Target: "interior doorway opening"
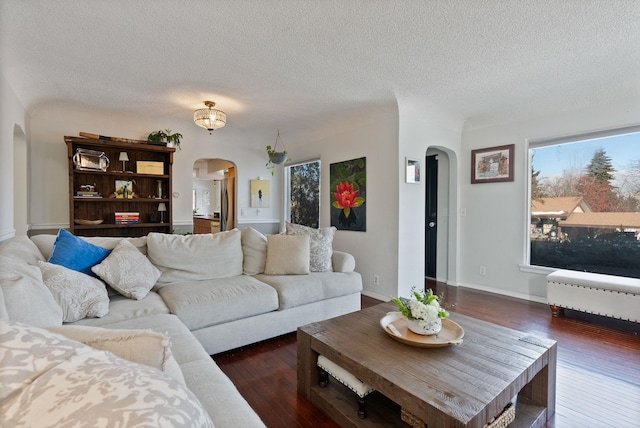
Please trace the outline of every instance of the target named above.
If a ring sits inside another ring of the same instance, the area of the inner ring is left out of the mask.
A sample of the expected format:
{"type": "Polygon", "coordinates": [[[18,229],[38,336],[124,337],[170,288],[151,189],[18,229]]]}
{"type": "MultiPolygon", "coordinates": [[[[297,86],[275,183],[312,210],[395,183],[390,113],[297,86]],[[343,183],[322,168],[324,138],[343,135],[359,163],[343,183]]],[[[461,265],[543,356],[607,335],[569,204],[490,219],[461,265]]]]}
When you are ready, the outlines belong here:
{"type": "Polygon", "coordinates": [[[208,233],[231,230],[237,226],[236,213],[236,171],[235,164],[228,160],[207,158],[194,161],[193,170],[192,202],[193,214],[193,233],[208,233]]]}
{"type": "Polygon", "coordinates": [[[425,278],[447,283],[450,278],[449,268],[450,264],[449,256],[450,244],[450,218],[449,213],[456,210],[450,210],[450,175],[452,166],[447,152],[436,147],[429,147],[426,152],[425,159],[425,269],[425,278]]]}

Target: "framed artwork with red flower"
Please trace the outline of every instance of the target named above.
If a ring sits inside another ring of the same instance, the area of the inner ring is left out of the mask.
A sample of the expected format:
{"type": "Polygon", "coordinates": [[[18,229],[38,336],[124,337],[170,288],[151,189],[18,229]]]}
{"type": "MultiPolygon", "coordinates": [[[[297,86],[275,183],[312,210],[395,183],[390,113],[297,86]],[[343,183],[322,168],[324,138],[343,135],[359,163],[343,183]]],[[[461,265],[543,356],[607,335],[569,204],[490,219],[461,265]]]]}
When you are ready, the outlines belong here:
{"type": "Polygon", "coordinates": [[[330,164],[331,202],[331,226],[335,227],[339,230],[366,231],[366,157],[330,164]]]}

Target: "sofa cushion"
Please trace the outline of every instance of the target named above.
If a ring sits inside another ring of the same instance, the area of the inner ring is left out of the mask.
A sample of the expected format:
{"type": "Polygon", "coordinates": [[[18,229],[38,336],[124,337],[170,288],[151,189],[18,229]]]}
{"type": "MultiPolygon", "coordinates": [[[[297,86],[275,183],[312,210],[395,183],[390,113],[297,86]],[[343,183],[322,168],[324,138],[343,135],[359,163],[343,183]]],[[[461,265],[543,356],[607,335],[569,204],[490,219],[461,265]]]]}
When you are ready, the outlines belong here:
{"type": "Polygon", "coordinates": [[[48,261],[51,263],[60,265],[70,269],[84,273],[88,275],[95,276],[91,270],[91,267],[99,263],[108,256],[110,251],[102,247],[90,243],[72,234],[64,229],[60,229],[54,245],[54,249],[48,261]]]}
{"type": "Polygon", "coordinates": [[[38,267],[22,263],[16,263],[15,259],[5,256],[0,256],[0,286],[2,290],[5,306],[9,319],[37,326],[46,326],[61,325],[63,317],[62,310],[42,280],[42,273],[38,267]]]}
{"type": "Polygon", "coordinates": [[[113,329],[76,325],[66,325],[55,327],[47,327],[49,331],[63,335],[68,338],[82,343],[96,349],[110,352],[121,358],[137,363],[153,367],[185,385],[185,380],[180,368],[171,351],[171,344],[167,335],[148,329],[113,329]]]}
{"type": "Polygon", "coordinates": [[[267,237],[258,231],[250,227],[248,227],[241,230],[241,240],[243,252],[243,273],[247,275],[255,275],[264,272],[266,260],[267,244],[267,237]]]}
{"type": "Polygon", "coordinates": [[[16,236],[5,241],[0,244],[0,256],[3,256],[13,260],[17,263],[32,265],[36,265],[38,261],[42,261],[46,260],[37,246],[26,236],[16,236]]]}
{"type": "Polygon", "coordinates": [[[161,273],[133,244],[126,240],[121,240],[104,260],[90,269],[113,288],[125,296],[138,300],[144,298],[155,284],[161,273]]]}
{"type": "MultiPolygon", "coordinates": [[[[97,245],[106,249],[111,250],[123,239],[128,241],[134,245],[142,254],[147,254],[146,237],[139,237],[135,238],[129,237],[124,238],[120,237],[79,237],[82,239],[92,244],[97,245]]],[[[36,246],[45,260],[49,259],[53,251],[55,241],[57,237],[56,235],[48,234],[31,235],[30,239],[36,246]]]]}
{"type": "Polygon", "coordinates": [[[355,272],[343,273],[326,272],[322,273],[312,273],[307,276],[297,276],[281,275],[277,276],[263,275],[257,275],[255,278],[270,285],[277,290],[279,301],[279,310],[281,310],[331,298],[359,292],[362,290],[362,283],[360,274],[355,272]]]}
{"type": "Polygon", "coordinates": [[[161,297],[155,292],[151,290],[143,300],[133,300],[119,294],[110,297],[109,312],[107,315],[101,318],[85,318],[75,322],[74,325],[104,326],[108,326],[113,323],[125,320],[132,320],[138,318],[156,314],[168,314],[169,310],[161,297]]]}
{"type": "Polygon", "coordinates": [[[192,331],[201,328],[272,311],[278,309],[278,297],[276,292],[273,288],[251,276],[241,275],[235,277],[202,281],[193,281],[164,285],[157,290],[172,313],[178,316],[183,323],[192,331]]]}
{"type": "Polygon", "coordinates": [[[308,234],[301,235],[267,235],[267,254],[264,273],[267,275],[301,275],[309,273],[309,245],[310,239],[308,234]]]}
{"type": "Polygon", "coordinates": [[[104,283],[95,278],[77,271],[66,268],[62,266],[41,261],[37,263],[42,273],[43,281],[62,310],[64,322],[73,322],[87,317],[91,318],[105,316],[109,310],[109,298],[104,283]]]}
{"type": "Polygon", "coordinates": [[[170,283],[180,281],[192,281],[231,277],[241,275],[243,271],[243,259],[240,230],[234,230],[211,234],[186,235],[188,236],[154,233],[150,233],[147,237],[147,247],[149,259],[162,273],[158,281],[160,283],[170,283]]]}
{"type": "Polygon", "coordinates": [[[0,398],[0,426],[25,426],[54,427],[66,425],[71,420],[78,426],[95,426],[98,420],[105,426],[133,426],[212,427],[213,423],[194,394],[179,382],[165,375],[157,369],[125,360],[105,351],[98,350],[43,329],[4,321],[0,326],[3,340],[0,344],[0,358],[3,362],[0,373],[4,382],[0,398]]]}
{"type": "Polygon", "coordinates": [[[264,427],[263,423],[241,395],[230,380],[215,363],[195,337],[175,315],[165,314],[158,314],[115,323],[109,327],[114,329],[121,328],[151,329],[168,333],[172,344],[172,352],[182,371],[188,388],[195,393],[202,405],[209,413],[215,425],[219,427],[264,427]]]}
{"type": "Polygon", "coordinates": [[[307,234],[310,236],[310,272],[321,272],[332,271],[332,244],[334,235],[336,231],[336,227],[328,227],[316,229],[302,225],[286,222],[286,232],[288,235],[307,234]]]}
{"type": "Polygon", "coordinates": [[[2,287],[0,287],[0,321],[8,321],[9,319],[9,315],[6,308],[4,300],[4,295],[2,291],[2,287]]]}

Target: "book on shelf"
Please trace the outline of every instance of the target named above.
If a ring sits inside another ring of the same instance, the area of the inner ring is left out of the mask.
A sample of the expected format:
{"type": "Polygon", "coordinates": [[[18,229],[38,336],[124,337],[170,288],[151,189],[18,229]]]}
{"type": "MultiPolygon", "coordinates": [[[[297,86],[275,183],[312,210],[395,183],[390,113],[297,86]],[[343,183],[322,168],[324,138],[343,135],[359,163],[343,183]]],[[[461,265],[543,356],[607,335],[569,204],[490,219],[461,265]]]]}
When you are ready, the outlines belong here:
{"type": "Polygon", "coordinates": [[[139,223],[139,212],[116,212],[115,215],[115,224],[135,224],[139,223]]]}
{"type": "Polygon", "coordinates": [[[89,197],[87,198],[96,197],[101,197],[101,194],[97,192],[93,191],[77,191],[76,193],[76,197],[89,197]]]}

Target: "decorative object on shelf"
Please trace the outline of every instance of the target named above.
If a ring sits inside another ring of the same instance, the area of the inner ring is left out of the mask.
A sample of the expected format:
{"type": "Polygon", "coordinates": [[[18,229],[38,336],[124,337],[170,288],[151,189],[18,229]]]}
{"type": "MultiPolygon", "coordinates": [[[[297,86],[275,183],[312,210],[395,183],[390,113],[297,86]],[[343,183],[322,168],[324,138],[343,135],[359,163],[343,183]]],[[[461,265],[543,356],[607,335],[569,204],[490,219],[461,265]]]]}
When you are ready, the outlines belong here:
{"type": "Polygon", "coordinates": [[[110,162],[108,158],[104,152],[100,151],[78,148],[73,157],[73,162],[76,169],[81,170],[94,170],[106,172],[110,162]]]}
{"type": "Polygon", "coordinates": [[[114,194],[116,198],[127,199],[131,199],[135,197],[133,190],[133,180],[115,180],[115,190],[114,194]]]}
{"type": "Polygon", "coordinates": [[[102,224],[104,220],[102,219],[92,220],[78,219],[74,219],[75,224],[82,225],[97,225],[102,224]]]}
{"type": "Polygon", "coordinates": [[[157,196],[155,196],[159,199],[162,199],[163,192],[162,191],[162,180],[157,180],[157,196]]]}
{"type": "Polygon", "coordinates": [[[433,294],[433,290],[429,289],[425,292],[420,292],[412,288],[412,299],[402,298],[403,297],[391,299],[397,306],[399,310],[407,319],[408,328],[416,334],[427,335],[438,334],[442,328],[442,319],[448,317],[450,313],[440,306],[437,295],[433,294]]]}
{"type": "Polygon", "coordinates": [[[122,163],[122,172],[127,172],[126,169],[126,162],[130,161],[129,160],[128,153],[126,152],[120,152],[119,155],[119,161],[123,162],[122,163]]]}
{"type": "Polygon", "coordinates": [[[274,175],[274,169],[276,165],[280,165],[290,160],[287,155],[286,148],[281,138],[278,129],[276,138],[273,148],[270,144],[266,146],[266,151],[269,157],[269,160],[266,164],[267,169],[272,169],[272,175],[274,175]],[[278,144],[282,145],[282,150],[278,152],[278,144]]]}
{"type": "Polygon", "coordinates": [[[125,138],[105,136],[101,135],[83,132],[81,132],[78,134],[82,137],[99,140],[128,143],[133,144],[147,144],[148,141],[144,140],[129,139],[125,138]]]}
{"type": "Polygon", "coordinates": [[[136,161],[136,170],[138,174],[160,175],[164,175],[164,163],[156,161],[136,161]]]}
{"type": "Polygon", "coordinates": [[[226,124],[226,115],[223,111],[213,108],[216,104],[211,101],[205,101],[204,103],[207,108],[199,109],[195,110],[194,115],[194,122],[196,125],[206,129],[211,133],[215,130],[224,127],[226,124]]]}
{"type": "Polygon", "coordinates": [[[472,150],[471,155],[471,184],[480,183],[514,181],[514,169],[513,164],[514,150],[515,144],[493,147],[482,149],[472,150]]]}
{"type": "Polygon", "coordinates": [[[166,204],[161,202],[158,206],[158,212],[160,212],[161,218],[160,222],[163,223],[164,223],[164,212],[168,211],[167,210],[166,204]]]}
{"type": "Polygon", "coordinates": [[[419,160],[413,159],[407,157],[405,160],[405,183],[419,183],[421,174],[421,165],[419,160]]]}
{"type": "Polygon", "coordinates": [[[169,128],[164,130],[160,130],[149,134],[148,139],[149,144],[156,145],[160,145],[167,146],[168,144],[172,144],[175,147],[181,150],[180,144],[183,137],[181,133],[173,133],[169,128]]]}

